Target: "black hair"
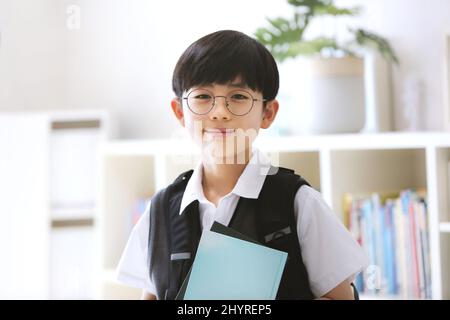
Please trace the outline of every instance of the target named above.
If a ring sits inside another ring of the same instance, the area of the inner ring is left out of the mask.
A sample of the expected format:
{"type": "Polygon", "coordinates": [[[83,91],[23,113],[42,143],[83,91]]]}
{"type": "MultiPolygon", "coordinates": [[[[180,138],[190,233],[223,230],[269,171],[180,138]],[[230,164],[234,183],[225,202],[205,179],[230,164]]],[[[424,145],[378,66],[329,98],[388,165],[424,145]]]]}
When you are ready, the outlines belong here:
{"type": "Polygon", "coordinates": [[[258,41],[238,31],[226,30],[222,30],[207,35],[199,39],[190,45],[181,56],[178,61],[174,70],[172,81],[172,88],[177,97],[182,97],[183,92],[195,86],[211,84],[228,84],[239,76],[246,85],[253,90],[261,92],[264,98],[270,101],[276,98],[279,87],[279,75],[276,63],[270,52],[258,41]]]}

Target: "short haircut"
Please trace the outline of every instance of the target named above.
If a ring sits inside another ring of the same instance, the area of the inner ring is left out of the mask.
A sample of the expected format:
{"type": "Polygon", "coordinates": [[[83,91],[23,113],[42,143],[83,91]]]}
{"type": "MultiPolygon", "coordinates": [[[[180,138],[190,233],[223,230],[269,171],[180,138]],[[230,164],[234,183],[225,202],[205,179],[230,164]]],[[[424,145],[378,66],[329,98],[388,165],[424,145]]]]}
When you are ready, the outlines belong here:
{"type": "Polygon", "coordinates": [[[276,98],[279,87],[279,75],[276,63],[270,52],[258,41],[238,31],[224,30],[209,34],[192,43],[179,58],[174,71],[172,81],[172,88],[177,97],[182,97],[183,92],[195,86],[207,85],[215,83],[224,85],[229,83],[234,80],[239,76],[244,84],[253,90],[261,92],[264,98],[270,101],[276,98]]]}

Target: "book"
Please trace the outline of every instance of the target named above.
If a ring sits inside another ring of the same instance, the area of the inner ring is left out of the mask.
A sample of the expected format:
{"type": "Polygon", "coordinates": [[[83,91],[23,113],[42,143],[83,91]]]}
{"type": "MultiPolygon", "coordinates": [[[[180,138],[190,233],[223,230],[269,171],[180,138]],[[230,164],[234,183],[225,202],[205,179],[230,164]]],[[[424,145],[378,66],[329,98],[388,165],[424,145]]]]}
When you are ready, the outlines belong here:
{"type": "Polygon", "coordinates": [[[275,299],[287,259],[287,253],[264,246],[229,228],[215,222],[211,229],[203,232],[193,264],[181,288],[177,299],[194,300],[225,300],[229,299],[238,300],[271,300],[275,299]]]}
{"type": "Polygon", "coordinates": [[[429,242],[427,219],[427,198],[426,189],[416,188],[404,190],[400,192],[369,194],[345,194],[344,201],[344,213],[350,217],[344,217],[348,223],[349,230],[368,254],[371,262],[371,271],[378,270],[378,274],[366,271],[357,278],[356,284],[359,291],[363,294],[371,294],[388,297],[395,297],[407,299],[426,299],[431,298],[431,288],[429,242]]]}
{"type": "MultiPolygon", "coordinates": [[[[231,228],[227,227],[222,224],[215,221],[211,227],[211,231],[234,237],[240,239],[244,240],[258,244],[258,242],[247,236],[231,228]]],[[[175,299],[178,300],[182,300],[184,297],[185,292],[192,268],[191,268],[188,273],[180,288],[180,289],[175,299]]]]}

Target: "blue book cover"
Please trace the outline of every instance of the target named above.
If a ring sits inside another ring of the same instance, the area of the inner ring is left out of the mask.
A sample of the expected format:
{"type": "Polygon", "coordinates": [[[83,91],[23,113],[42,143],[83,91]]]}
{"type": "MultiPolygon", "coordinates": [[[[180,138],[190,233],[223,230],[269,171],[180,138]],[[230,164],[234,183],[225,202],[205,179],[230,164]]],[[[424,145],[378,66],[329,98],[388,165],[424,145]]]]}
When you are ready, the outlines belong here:
{"type": "Polygon", "coordinates": [[[266,247],[265,246],[208,230],[203,233],[199,245],[194,262],[191,269],[184,297],[185,300],[217,300],[221,299],[252,300],[271,300],[275,299],[287,259],[287,253],[266,247]]]}

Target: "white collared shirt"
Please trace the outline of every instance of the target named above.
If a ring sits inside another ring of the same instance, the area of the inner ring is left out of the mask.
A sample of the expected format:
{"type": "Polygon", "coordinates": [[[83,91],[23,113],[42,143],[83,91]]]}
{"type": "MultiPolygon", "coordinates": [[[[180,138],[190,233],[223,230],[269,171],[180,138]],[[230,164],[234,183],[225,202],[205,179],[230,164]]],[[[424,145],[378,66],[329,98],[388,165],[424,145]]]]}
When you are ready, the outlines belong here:
{"type": "MultiPolygon", "coordinates": [[[[297,191],[294,201],[294,211],[297,224],[297,231],[302,253],[302,258],[308,273],[311,289],[315,297],[321,297],[346,279],[353,280],[356,274],[368,266],[369,260],[365,253],[323,199],[320,193],[311,187],[304,185],[297,191]]],[[[198,200],[201,225],[203,229],[209,230],[214,220],[228,226],[240,197],[253,198],[257,199],[269,170],[270,161],[259,149],[255,148],[251,159],[241,175],[232,191],[220,199],[217,207],[204,196],[202,182],[203,166],[201,162],[197,165],[186,187],[181,203],[179,215],[193,201],[198,200]]],[[[123,283],[134,287],[146,289],[149,293],[155,294],[156,290],[149,276],[147,263],[148,247],[149,217],[150,203],[139,221],[133,229],[117,268],[117,280],[123,283]]]]}
{"type": "Polygon", "coordinates": [[[186,207],[195,200],[199,200],[199,209],[201,225],[203,229],[205,228],[209,230],[215,220],[216,221],[227,226],[231,220],[239,199],[239,197],[243,197],[253,199],[257,199],[261,190],[270,167],[270,162],[266,155],[254,147],[252,156],[231,192],[220,199],[217,207],[213,204],[204,196],[202,184],[202,180],[203,166],[201,162],[196,167],[187,185],[181,202],[179,214],[182,214],[186,207]]]}

